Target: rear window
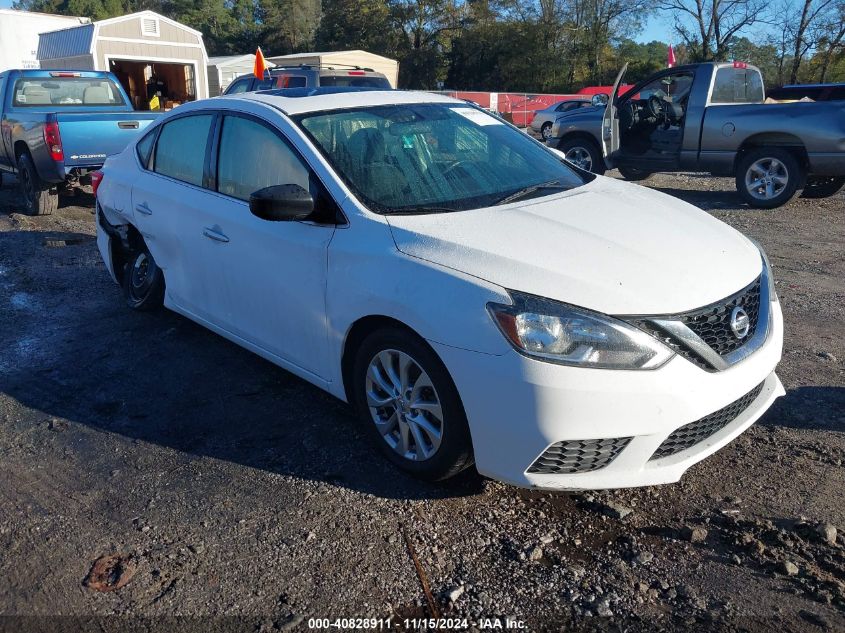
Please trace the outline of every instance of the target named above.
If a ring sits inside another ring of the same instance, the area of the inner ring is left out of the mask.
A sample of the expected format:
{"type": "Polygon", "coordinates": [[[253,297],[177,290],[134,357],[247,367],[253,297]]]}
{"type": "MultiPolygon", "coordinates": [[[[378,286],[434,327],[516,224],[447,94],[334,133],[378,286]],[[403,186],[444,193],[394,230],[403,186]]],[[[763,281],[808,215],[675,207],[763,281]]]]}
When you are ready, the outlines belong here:
{"type": "Polygon", "coordinates": [[[342,75],[321,75],[320,82],[320,86],[341,87],[362,87],[392,89],[385,77],[374,75],[358,75],[344,74],[342,75]]]}
{"type": "Polygon", "coordinates": [[[712,91],[711,102],[725,104],[760,103],[764,101],[764,92],[761,74],[756,70],[748,68],[722,67],[717,70],[712,91]]]}
{"type": "Polygon", "coordinates": [[[49,105],[54,107],[69,106],[119,106],[125,103],[120,91],[111,80],[107,79],[72,77],[51,77],[47,78],[37,78],[19,79],[15,82],[13,105],[19,107],[25,107],[49,105]]]}

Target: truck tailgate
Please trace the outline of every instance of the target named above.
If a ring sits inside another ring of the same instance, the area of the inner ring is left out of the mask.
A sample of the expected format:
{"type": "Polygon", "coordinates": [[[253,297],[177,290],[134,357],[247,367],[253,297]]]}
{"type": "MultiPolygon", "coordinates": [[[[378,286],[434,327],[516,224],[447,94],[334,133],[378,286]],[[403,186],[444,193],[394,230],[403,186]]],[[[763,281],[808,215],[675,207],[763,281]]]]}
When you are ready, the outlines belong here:
{"type": "Polygon", "coordinates": [[[60,113],[56,114],[64,155],[65,167],[101,166],[107,156],[119,153],[145,128],[160,115],[152,112],[122,112],[118,113],[60,113]]]}

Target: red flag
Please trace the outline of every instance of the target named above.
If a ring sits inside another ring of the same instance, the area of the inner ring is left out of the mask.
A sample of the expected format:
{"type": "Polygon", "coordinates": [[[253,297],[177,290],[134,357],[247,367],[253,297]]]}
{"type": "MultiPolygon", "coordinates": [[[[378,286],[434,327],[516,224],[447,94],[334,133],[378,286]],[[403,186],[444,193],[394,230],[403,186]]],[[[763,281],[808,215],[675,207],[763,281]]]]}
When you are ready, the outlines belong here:
{"type": "Polygon", "coordinates": [[[674,67],[676,63],[676,60],[673,47],[670,43],[668,47],[668,52],[667,67],[670,68],[674,67]]]}
{"type": "Polygon", "coordinates": [[[263,79],[266,71],[266,65],[264,57],[260,47],[258,47],[255,54],[254,71],[255,77],[259,79],[263,79]]]}

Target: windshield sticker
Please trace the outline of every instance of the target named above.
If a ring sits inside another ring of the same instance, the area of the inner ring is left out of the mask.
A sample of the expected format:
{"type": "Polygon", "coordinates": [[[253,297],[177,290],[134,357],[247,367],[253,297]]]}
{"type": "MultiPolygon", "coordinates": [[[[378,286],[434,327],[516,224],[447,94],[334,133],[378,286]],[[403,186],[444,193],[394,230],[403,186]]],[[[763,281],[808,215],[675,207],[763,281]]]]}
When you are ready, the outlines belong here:
{"type": "Polygon", "coordinates": [[[482,111],[471,108],[451,108],[452,111],[479,125],[485,126],[488,125],[503,125],[502,121],[482,111]]]}

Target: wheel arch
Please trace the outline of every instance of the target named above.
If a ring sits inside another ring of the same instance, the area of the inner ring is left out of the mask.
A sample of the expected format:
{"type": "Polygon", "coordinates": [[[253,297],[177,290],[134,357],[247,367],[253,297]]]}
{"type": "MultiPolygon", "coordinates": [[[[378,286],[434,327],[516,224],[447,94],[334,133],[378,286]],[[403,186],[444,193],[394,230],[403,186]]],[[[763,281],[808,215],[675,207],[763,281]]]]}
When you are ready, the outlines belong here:
{"type": "Polygon", "coordinates": [[[803,142],[798,136],[785,132],[767,132],[751,135],[740,144],[733,163],[733,172],[735,173],[743,157],[751,150],[770,147],[776,147],[790,152],[796,159],[801,167],[806,171],[809,165],[809,160],[806,148],[803,142]]]}
{"type": "Polygon", "coordinates": [[[383,314],[371,314],[359,318],[351,323],[344,338],[341,355],[341,372],[340,376],[343,384],[343,391],[347,402],[353,403],[351,390],[352,384],[352,372],[356,353],[367,336],[378,330],[393,327],[403,330],[420,340],[429,348],[443,364],[443,360],[419,332],[400,320],[383,314]]]}
{"type": "Polygon", "coordinates": [[[563,143],[575,140],[589,141],[590,142],[601,149],[599,140],[591,133],[584,131],[571,131],[573,132],[568,132],[559,138],[558,145],[558,150],[563,143]]]}

